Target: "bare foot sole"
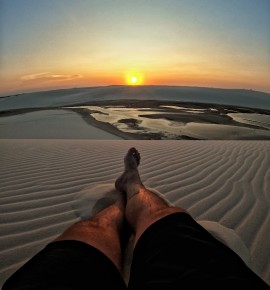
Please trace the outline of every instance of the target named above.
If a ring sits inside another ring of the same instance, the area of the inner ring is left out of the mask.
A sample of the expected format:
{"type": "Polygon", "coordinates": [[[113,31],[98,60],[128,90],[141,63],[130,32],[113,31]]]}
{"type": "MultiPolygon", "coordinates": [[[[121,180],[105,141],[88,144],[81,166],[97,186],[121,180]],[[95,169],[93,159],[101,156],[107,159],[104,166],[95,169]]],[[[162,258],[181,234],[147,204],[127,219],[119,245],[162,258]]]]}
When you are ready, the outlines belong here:
{"type": "Polygon", "coordinates": [[[129,194],[131,191],[134,195],[139,188],[143,187],[138,170],[138,167],[140,163],[140,153],[133,147],[128,150],[128,151],[124,159],[124,161],[125,169],[122,175],[118,178],[117,179],[115,183],[115,188],[120,191],[129,194]]]}
{"type": "Polygon", "coordinates": [[[126,170],[137,169],[140,163],[140,154],[137,150],[137,149],[133,147],[129,149],[124,159],[125,169],[126,170]]]}

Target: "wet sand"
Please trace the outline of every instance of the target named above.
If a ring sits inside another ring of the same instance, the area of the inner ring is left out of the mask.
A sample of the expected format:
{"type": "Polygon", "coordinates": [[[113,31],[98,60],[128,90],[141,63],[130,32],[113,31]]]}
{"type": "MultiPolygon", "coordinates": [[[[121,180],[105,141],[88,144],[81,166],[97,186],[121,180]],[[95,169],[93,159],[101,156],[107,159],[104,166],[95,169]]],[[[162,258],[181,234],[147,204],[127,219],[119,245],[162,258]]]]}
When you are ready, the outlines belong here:
{"type": "Polygon", "coordinates": [[[180,139],[223,139],[253,140],[270,140],[270,112],[266,110],[255,109],[240,107],[225,106],[214,104],[204,104],[184,103],[165,101],[141,101],[131,100],[129,101],[116,101],[96,102],[90,103],[84,106],[70,107],[65,109],[76,111],[85,121],[102,129],[127,139],[133,139],[142,140],[146,139],[158,140],[165,139],[169,140],[180,139]],[[263,124],[255,121],[249,121],[231,116],[240,114],[249,116],[255,115],[264,116],[267,122],[263,124]],[[155,123],[155,130],[142,126],[142,122],[146,122],[151,123],[151,119],[155,123]],[[174,134],[166,133],[165,124],[168,127],[175,127],[174,134]],[[116,113],[116,117],[114,116],[111,121],[109,114],[114,110],[116,113]],[[132,117],[133,110],[138,114],[132,117]],[[121,118],[121,114],[124,110],[125,116],[121,118]],[[201,128],[202,134],[194,133],[200,131],[201,128]],[[208,134],[202,133],[207,131],[208,129],[208,134]],[[125,112],[130,110],[130,114],[125,112]],[[213,133],[209,133],[210,129],[213,133]]]}

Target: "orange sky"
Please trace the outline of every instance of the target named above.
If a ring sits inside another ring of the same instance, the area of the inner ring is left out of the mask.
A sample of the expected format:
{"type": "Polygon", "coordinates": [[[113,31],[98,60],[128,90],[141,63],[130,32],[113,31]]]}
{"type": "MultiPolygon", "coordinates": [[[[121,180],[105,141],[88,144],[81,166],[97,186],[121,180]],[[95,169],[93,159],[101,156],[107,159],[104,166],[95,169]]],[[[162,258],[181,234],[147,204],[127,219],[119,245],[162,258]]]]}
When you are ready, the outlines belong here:
{"type": "Polygon", "coordinates": [[[270,38],[269,34],[270,20],[270,2],[266,0],[255,1],[247,0],[239,0],[217,1],[213,0],[197,1],[179,0],[131,1],[122,0],[106,1],[83,0],[77,1],[41,1],[27,0],[15,1],[1,0],[1,43],[0,95],[39,90],[71,87],[125,84],[180,85],[251,89],[270,92],[270,38]],[[137,77],[137,81],[131,82],[131,77],[137,77]]]}

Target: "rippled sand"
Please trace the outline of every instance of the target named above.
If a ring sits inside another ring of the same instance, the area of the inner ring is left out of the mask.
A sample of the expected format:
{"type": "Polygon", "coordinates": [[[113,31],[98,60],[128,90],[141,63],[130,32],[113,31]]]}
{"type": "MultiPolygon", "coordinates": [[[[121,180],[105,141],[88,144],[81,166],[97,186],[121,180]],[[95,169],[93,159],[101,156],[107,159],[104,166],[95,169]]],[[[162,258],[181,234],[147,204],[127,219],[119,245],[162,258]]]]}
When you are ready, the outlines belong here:
{"type": "Polygon", "coordinates": [[[82,218],[91,211],[94,203],[100,198],[107,188],[113,188],[115,180],[123,170],[123,158],[126,152],[131,146],[135,146],[141,153],[140,174],[145,185],[156,190],[172,203],[187,209],[197,221],[210,223],[210,230],[213,225],[219,225],[218,231],[224,234],[230,241],[234,240],[242,245],[241,249],[246,249],[250,257],[250,267],[270,284],[270,263],[269,259],[270,245],[270,197],[269,193],[270,183],[270,141],[161,141],[117,140],[113,141],[91,140],[0,140],[0,160],[1,164],[0,179],[1,188],[0,195],[0,226],[1,230],[0,245],[0,285],[18,268],[72,223],[82,218]]]}

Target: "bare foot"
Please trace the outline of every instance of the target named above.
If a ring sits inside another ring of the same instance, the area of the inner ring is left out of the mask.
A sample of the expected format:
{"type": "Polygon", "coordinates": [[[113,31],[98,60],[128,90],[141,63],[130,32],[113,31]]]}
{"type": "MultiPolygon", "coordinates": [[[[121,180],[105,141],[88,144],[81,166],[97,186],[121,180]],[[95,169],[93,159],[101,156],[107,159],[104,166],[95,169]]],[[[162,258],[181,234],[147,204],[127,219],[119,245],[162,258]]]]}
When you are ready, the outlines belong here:
{"type": "Polygon", "coordinates": [[[126,170],[135,169],[139,166],[140,162],[140,154],[137,150],[137,149],[133,147],[129,149],[124,159],[125,169],[126,170]]]}
{"type": "Polygon", "coordinates": [[[138,171],[138,167],[140,163],[140,153],[133,147],[128,150],[128,151],[124,159],[125,170],[124,171],[122,175],[116,180],[115,184],[115,188],[120,191],[126,193],[128,199],[129,198],[140,191],[139,190],[139,189],[144,187],[141,181],[140,176],[138,171]]]}

